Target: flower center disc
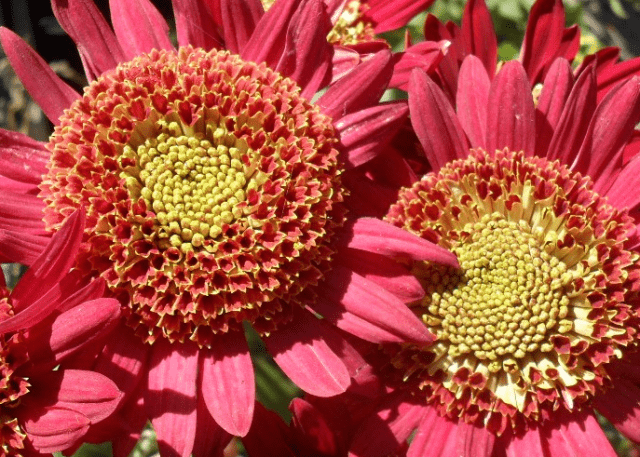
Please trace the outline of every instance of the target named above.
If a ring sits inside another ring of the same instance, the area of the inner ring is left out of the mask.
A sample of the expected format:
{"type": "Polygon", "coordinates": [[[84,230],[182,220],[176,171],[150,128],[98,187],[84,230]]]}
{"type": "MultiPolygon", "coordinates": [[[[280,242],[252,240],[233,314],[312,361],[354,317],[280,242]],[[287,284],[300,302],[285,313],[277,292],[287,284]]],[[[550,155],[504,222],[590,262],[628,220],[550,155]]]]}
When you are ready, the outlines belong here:
{"type": "Polygon", "coordinates": [[[639,275],[637,255],[626,249],[627,237],[635,229],[627,213],[615,210],[593,191],[591,181],[557,163],[504,150],[489,154],[482,150],[472,150],[469,159],[455,161],[401,192],[398,202],[388,211],[387,220],[453,251],[459,260],[460,270],[430,263],[415,263],[412,270],[425,289],[425,298],[411,306],[438,339],[430,347],[388,346],[385,350],[404,383],[410,383],[445,415],[481,424],[500,434],[509,426],[518,429],[549,416],[558,406],[571,410],[589,399],[608,377],[606,363],[622,356],[623,350],[633,339],[637,326],[639,275]]]}
{"type": "Polygon", "coordinates": [[[296,83],[267,68],[222,51],[205,51],[188,47],[176,51],[153,51],[102,75],[87,88],[83,97],[65,112],[48,145],[52,156],[41,190],[46,203],[45,222],[55,230],[76,207],[84,206],[87,214],[83,253],[76,267],[91,275],[104,277],[112,293],[122,300],[129,324],[150,344],[161,334],[172,342],[190,339],[207,347],[216,333],[242,329],[242,320],[249,320],[259,332],[269,332],[288,320],[301,291],[321,278],[331,259],[330,239],[343,220],[342,191],[335,135],[331,120],[303,98],[296,83]]]}

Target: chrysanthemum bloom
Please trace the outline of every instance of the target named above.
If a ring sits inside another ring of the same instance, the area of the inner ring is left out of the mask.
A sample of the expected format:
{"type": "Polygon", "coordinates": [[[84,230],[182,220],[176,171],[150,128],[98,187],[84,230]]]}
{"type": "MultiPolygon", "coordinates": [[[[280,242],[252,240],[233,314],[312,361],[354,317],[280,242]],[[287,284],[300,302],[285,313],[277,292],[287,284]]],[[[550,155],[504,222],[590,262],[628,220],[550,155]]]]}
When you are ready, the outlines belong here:
{"type": "Polygon", "coordinates": [[[201,1],[174,1],[179,50],[174,49],[166,35],[166,24],[148,1],[112,1],[111,12],[115,34],[90,0],[53,1],[54,13],[78,46],[90,83],[81,97],[57,78],[37,55],[9,30],[0,31],[0,39],[18,75],[57,127],[46,147],[18,136],[11,144],[7,171],[16,182],[10,193],[24,208],[4,221],[24,228],[26,241],[18,252],[27,262],[46,234],[57,230],[77,207],[86,208],[87,221],[80,254],[73,265],[86,277],[104,277],[111,295],[119,298],[124,316],[94,367],[116,381],[129,399],[120,411],[127,419],[113,438],[116,455],[127,455],[143,425],[150,417],[164,455],[206,455],[224,432],[243,436],[250,426],[254,402],[254,377],[242,323],[248,322],[263,336],[278,365],[302,388],[319,396],[340,393],[350,384],[349,371],[335,352],[339,340],[329,322],[370,341],[430,341],[431,335],[403,303],[423,294],[419,282],[391,258],[430,259],[456,265],[455,257],[446,250],[380,221],[354,218],[345,213],[343,202],[349,193],[341,181],[342,170],[366,162],[407,116],[406,104],[377,105],[392,72],[389,51],[380,52],[329,87],[314,104],[309,100],[329,80],[332,46],[325,40],[331,25],[322,1],[278,1],[256,23],[229,16],[229,5],[222,9],[224,30],[220,36],[207,34],[210,17],[201,14],[201,1]],[[41,188],[37,197],[24,189],[41,188]]]}
{"type": "Polygon", "coordinates": [[[574,82],[567,60],[559,57],[549,68],[536,106],[526,71],[520,61],[507,62],[491,80],[481,59],[469,55],[462,63],[458,78],[456,112],[442,89],[421,70],[415,70],[408,85],[411,121],[433,172],[403,191],[389,211],[386,220],[454,252],[460,263],[460,269],[429,262],[412,262],[413,272],[425,287],[426,295],[412,305],[414,311],[437,339],[432,345],[384,345],[373,361],[395,393],[362,427],[352,446],[353,455],[372,456],[384,453],[383,436],[395,435],[391,448],[418,428],[407,455],[615,456],[593,414],[596,408],[626,435],[638,441],[637,407],[640,397],[637,353],[640,277],[636,213],[640,198],[628,185],[637,182],[640,162],[636,156],[626,165],[621,158],[640,116],[640,78],[633,77],[615,86],[598,102],[594,67],[586,68],[574,82]],[[542,132],[551,132],[547,141],[537,141],[542,132]],[[566,96],[557,90],[564,84],[570,87],[566,96]]]}
{"type": "MultiPolygon", "coordinates": [[[[102,374],[87,370],[66,368],[69,359],[81,351],[101,346],[104,337],[118,322],[120,305],[113,298],[100,298],[104,289],[103,281],[99,280],[77,289],[77,275],[68,272],[81,240],[83,228],[83,216],[77,211],[53,238],[10,294],[0,275],[0,371],[2,378],[0,389],[0,454],[7,456],[32,456],[63,450],[75,445],[88,430],[91,424],[101,421],[114,412],[122,396],[115,383],[102,374]]],[[[0,236],[4,239],[16,238],[20,235],[2,230],[0,236]]]]}

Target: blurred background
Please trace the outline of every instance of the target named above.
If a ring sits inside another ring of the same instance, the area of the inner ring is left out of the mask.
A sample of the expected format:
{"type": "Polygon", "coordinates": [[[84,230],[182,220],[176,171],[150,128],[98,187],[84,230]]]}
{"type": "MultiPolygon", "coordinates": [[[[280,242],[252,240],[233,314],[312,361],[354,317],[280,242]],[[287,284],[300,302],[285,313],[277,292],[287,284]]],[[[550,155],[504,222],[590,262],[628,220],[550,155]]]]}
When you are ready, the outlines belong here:
{"type": "MultiPolygon", "coordinates": [[[[51,66],[56,72],[79,91],[87,84],[75,45],[58,24],[47,0],[0,0],[0,24],[11,29],[23,37],[51,66]]],[[[565,0],[568,25],[578,23],[582,29],[581,50],[577,60],[606,46],[618,46],[624,59],[640,56],[640,0],[565,0]]],[[[21,132],[45,142],[52,131],[52,125],[24,90],[0,50],[0,128],[21,132]]],[[[256,334],[249,336],[256,370],[258,398],[266,407],[275,411],[288,421],[290,417],[287,407],[291,399],[301,393],[272,362],[256,334]]],[[[491,11],[499,41],[499,59],[506,60],[516,58],[524,35],[528,12],[535,0],[486,0],[491,11]]],[[[428,11],[439,17],[443,22],[449,20],[460,23],[465,0],[437,0],[428,11]]],[[[602,420],[603,426],[620,457],[640,457],[640,447],[623,438],[613,427],[602,420]]],[[[131,457],[145,457],[158,454],[152,430],[147,429],[131,457]]],[[[101,445],[86,445],[76,453],[76,457],[106,457],[111,455],[110,445],[106,443],[101,445]]],[[[414,19],[408,27],[415,42],[420,41],[426,11],[414,19]]],[[[9,286],[15,283],[22,271],[20,265],[2,265],[9,286]]],[[[401,30],[383,35],[395,50],[401,50],[405,31],[401,30]]],[[[151,0],[172,25],[173,20],[170,0],[151,0]]],[[[241,443],[234,441],[227,450],[230,457],[244,455],[241,443]]],[[[94,0],[105,15],[109,19],[108,0],[94,0]]]]}

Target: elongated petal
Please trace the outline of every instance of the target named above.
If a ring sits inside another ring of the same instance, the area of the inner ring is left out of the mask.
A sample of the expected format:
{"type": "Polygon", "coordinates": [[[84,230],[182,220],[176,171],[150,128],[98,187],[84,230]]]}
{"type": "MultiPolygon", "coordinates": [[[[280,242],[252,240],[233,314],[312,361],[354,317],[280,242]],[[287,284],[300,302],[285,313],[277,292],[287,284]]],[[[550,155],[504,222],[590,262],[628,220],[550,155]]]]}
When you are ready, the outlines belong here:
{"type": "Polygon", "coordinates": [[[52,6],[54,14],[63,28],[76,44],[83,59],[86,74],[89,80],[93,80],[106,71],[115,68],[118,63],[125,61],[125,57],[115,35],[101,13],[92,0],[52,0],[52,6]]]}
{"type": "Polygon", "coordinates": [[[400,397],[392,399],[379,408],[375,415],[367,418],[356,432],[351,445],[349,455],[354,457],[364,455],[371,457],[383,457],[394,453],[397,449],[409,436],[418,425],[428,410],[424,405],[407,402],[405,397],[400,397]]]}
{"type": "Polygon", "coordinates": [[[318,288],[319,300],[311,307],[327,320],[343,330],[373,343],[411,341],[425,343],[432,342],[435,338],[403,302],[386,290],[343,266],[336,265],[326,277],[326,283],[318,288]]]}
{"type": "Polygon", "coordinates": [[[193,457],[214,457],[223,456],[223,451],[228,444],[232,437],[218,425],[210,413],[201,395],[198,399],[197,416],[198,427],[197,428],[194,447],[192,453],[193,457]]]}
{"type": "Polygon", "coordinates": [[[325,339],[325,333],[314,317],[309,312],[301,312],[296,317],[295,322],[273,333],[264,339],[266,346],[276,362],[292,381],[302,389],[313,395],[323,397],[333,396],[345,391],[350,383],[349,373],[345,365],[329,346],[325,339]]]}
{"type": "Polygon", "coordinates": [[[24,420],[23,425],[31,443],[37,450],[43,453],[50,453],[60,451],[72,446],[86,433],[89,428],[90,422],[88,418],[79,412],[63,408],[48,408],[43,410],[31,409],[30,413],[24,420]]]}
{"type": "Polygon", "coordinates": [[[465,158],[468,154],[469,144],[462,127],[451,104],[440,88],[422,70],[414,70],[409,83],[409,105],[411,116],[411,122],[422,145],[426,156],[434,171],[438,171],[446,163],[457,158],[465,158]]]}
{"type": "Polygon", "coordinates": [[[369,8],[365,13],[364,18],[371,20],[375,27],[376,34],[399,28],[405,26],[416,15],[430,6],[435,0],[407,0],[390,2],[387,0],[369,0],[365,3],[369,8]]]}
{"type": "Polygon", "coordinates": [[[342,146],[341,150],[346,152],[344,163],[349,167],[356,167],[369,161],[381,153],[386,145],[397,132],[408,115],[408,106],[403,101],[371,107],[345,116],[335,123],[342,146]]]}
{"type": "Polygon", "coordinates": [[[390,52],[384,49],[368,59],[330,86],[327,90],[317,101],[323,113],[327,114],[336,121],[348,114],[374,105],[382,96],[393,71],[390,52]]]}
{"type": "Polygon", "coordinates": [[[202,375],[201,388],[204,399],[209,412],[220,426],[231,435],[244,436],[248,431],[252,421],[255,398],[255,384],[253,367],[244,333],[240,332],[235,332],[217,337],[214,346],[202,355],[200,369],[202,375]]]}
{"type": "Polygon", "coordinates": [[[447,250],[426,240],[412,234],[400,228],[377,219],[369,218],[360,218],[345,228],[342,243],[348,247],[376,253],[394,258],[401,258],[415,260],[427,260],[458,268],[459,264],[454,254],[447,250]]]}
{"type": "MultiPolygon", "coordinates": [[[[84,211],[78,210],[71,215],[60,230],[53,235],[49,244],[35,262],[35,267],[28,270],[13,291],[12,296],[12,301],[16,309],[21,310],[42,296],[44,291],[51,289],[69,270],[75,259],[75,255],[78,250],[84,228],[84,211]]],[[[20,313],[0,323],[0,333],[17,330],[20,326],[19,322],[27,322],[28,316],[24,313],[20,313]]]]}
{"type": "Polygon", "coordinates": [[[547,455],[539,429],[534,428],[521,435],[513,436],[509,436],[505,446],[506,454],[507,457],[518,457],[525,455],[532,457],[544,457],[547,455]]]}
{"type": "Polygon", "coordinates": [[[563,58],[557,58],[551,66],[545,78],[538,103],[536,107],[536,155],[542,156],[546,156],[549,144],[564,109],[566,101],[574,85],[574,80],[571,67],[568,61],[563,58]]]}
{"type": "Polygon", "coordinates": [[[595,74],[593,68],[582,73],[576,82],[566,102],[565,107],[559,120],[548,148],[547,156],[548,160],[559,160],[563,163],[572,164],[576,157],[582,145],[596,107],[596,87],[595,74]]]}
{"type": "Polygon", "coordinates": [[[331,64],[333,47],[328,43],[326,37],[331,29],[331,24],[325,10],[323,0],[309,0],[304,6],[300,7],[293,16],[286,35],[285,47],[281,58],[277,65],[276,70],[298,82],[304,97],[311,99],[320,88],[329,83],[330,76],[329,69],[331,64]]]}
{"type": "Polygon", "coordinates": [[[148,0],[109,0],[111,18],[116,37],[126,56],[131,59],[138,55],[149,52],[153,49],[173,49],[169,36],[169,28],[166,21],[154,5],[148,0]]]}
{"type": "Polygon", "coordinates": [[[419,43],[409,47],[406,52],[398,52],[393,55],[394,68],[393,75],[388,86],[407,90],[411,73],[414,68],[419,68],[429,75],[435,69],[449,50],[451,42],[446,39],[441,41],[427,41],[419,43]]]}
{"type": "Polygon", "coordinates": [[[187,344],[179,344],[173,345],[164,340],[156,341],[152,350],[148,375],[148,389],[145,393],[145,406],[149,417],[156,432],[159,448],[162,456],[179,457],[188,457],[191,453],[194,446],[197,416],[196,411],[196,388],[198,365],[198,350],[195,345],[187,344]]]}
{"type": "Polygon", "coordinates": [[[571,62],[576,56],[580,48],[580,28],[578,24],[575,24],[570,27],[564,29],[561,43],[556,53],[556,57],[562,57],[571,62]]]}
{"type": "Polygon", "coordinates": [[[531,9],[523,44],[522,53],[522,63],[530,77],[530,81],[532,85],[542,80],[543,72],[556,56],[563,37],[565,19],[564,8],[561,0],[538,0],[531,9]]]}
{"type": "Polygon", "coordinates": [[[609,199],[609,203],[615,207],[620,209],[627,208],[631,210],[635,209],[640,203],[640,193],[636,191],[640,186],[640,156],[635,156],[620,172],[615,178],[614,182],[605,194],[609,199]]]}
{"type": "Polygon", "coordinates": [[[490,102],[487,113],[487,139],[486,144],[489,151],[500,150],[506,147],[513,151],[523,151],[528,155],[532,155],[535,150],[535,110],[530,86],[527,78],[527,74],[521,64],[517,61],[509,61],[504,65],[499,73],[493,80],[490,90],[489,97],[490,102]]]}
{"type": "Polygon", "coordinates": [[[620,82],[640,73],[640,57],[636,57],[636,58],[617,63],[603,68],[598,72],[597,82],[598,84],[598,99],[601,100],[607,92],[620,82]]]}
{"type": "Polygon", "coordinates": [[[605,193],[611,184],[611,177],[621,169],[622,163],[622,152],[625,144],[632,134],[635,126],[640,119],[640,77],[633,77],[632,79],[610,91],[597,108],[594,114],[583,144],[576,158],[573,169],[589,176],[594,180],[594,189],[598,192],[605,193]]]}
{"type": "Polygon", "coordinates": [[[480,427],[460,421],[457,425],[457,446],[461,455],[468,457],[489,457],[492,455],[495,438],[495,434],[483,427],[480,427]]]}
{"type": "Polygon", "coordinates": [[[487,107],[489,103],[490,78],[486,71],[482,61],[474,55],[469,55],[463,61],[459,72],[458,87],[456,96],[457,116],[464,131],[469,139],[470,147],[476,147],[485,148],[487,107]]]}
{"type": "Polygon", "coordinates": [[[497,38],[494,29],[490,13],[484,0],[471,0],[466,3],[462,19],[461,32],[461,37],[466,53],[474,55],[478,57],[484,66],[488,75],[495,75],[497,60],[497,38]]]}
{"type": "Polygon", "coordinates": [[[340,251],[336,261],[348,268],[354,271],[368,280],[378,284],[406,303],[410,303],[421,299],[425,293],[420,283],[415,276],[410,273],[407,268],[392,260],[384,256],[375,253],[347,248],[340,251]]]}
{"type": "Polygon", "coordinates": [[[594,405],[602,415],[604,415],[615,427],[627,437],[636,442],[640,442],[640,388],[635,384],[624,379],[618,379],[613,389],[608,390],[604,393],[594,398],[594,405]]]}
{"type": "Polygon", "coordinates": [[[286,40],[287,31],[292,17],[301,2],[294,0],[279,0],[263,15],[258,23],[254,32],[240,53],[240,56],[245,60],[253,61],[259,63],[266,62],[268,66],[275,68],[282,56],[286,40]]]}
{"type": "Polygon", "coordinates": [[[589,411],[573,412],[569,413],[559,410],[554,415],[555,420],[549,424],[543,425],[547,436],[547,444],[557,455],[581,457],[616,457],[617,454],[604,434],[593,413],[589,411]]]}
{"type": "MultiPolygon", "coordinates": [[[[35,235],[27,233],[18,233],[0,229],[0,245],[2,248],[2,252],[0,252],[0,261],[4,263],[10,263],[14,262],[29,266],[33,266],[36,261],[48,244],[51,238],[45,236],[35,235]]],[[[6,225],[0,224],[1,227],[6,225]]]]}
{"type": "Polygon", "coordinates": [[[427,407],[427,411],[418,427],[418,431],[411,443],[406,457],[420,457],[431,454],[443,457],[455,457],[459,456],[457,446],[457,427],[455,423],[441,416],[431,407],[427,407]]]}
{"type": "Polygon", "coordinates": [[[223,43],[216,30],[215,23],[204,2],[200,0],[173,0],[172,2],[177,34],[178,44],[180,46],[190,45],[208,50],[222,47],[223,43]]]}
{"type": "Polygon", "coordinates": [[[220,0],[220,11],[223,30],[223,36],[225,44],[225,48],[234,53],[240,53],[248,41],[255,30],[256,26],[263,14],[263,8],[259,1],[253,0],[220,0]]]}
{"type": "Polygon", "coordinates": [[[255,408],[255,419],[249,432],[243,439],[243,444],[251,457],[271,457],[275,456],[284,457],[296,457],[295,453],[290,446],[289,441],[290,430],[282,420],[275,412],[268,410],[258,402],[255,408]]]}
{"type": "MultiPolygon", "coordinates": [[[[46,149],[44,143],[39,142],[21,133],[0,129],[0,174],[20,182],[38,185],[41,183],[43,174],[47,172],[47,165],[50,155],[46,149]]],[[[0,27],[0,39],[3,35],[3,29],[0,27]]],[[[39,88],[42,89],[42,81],[40,80],[39,88]]],[[[32,75],[34,71],[33,66],[30,70],[32,75]]],[[[63,109],[70,107],[67,104],[63,109]]]]}
{"type": "Polygon", "coordinates": [[[48,65],[34,50],[17,35],[4,27],[0,27],[0,41],[9,61],[25,88],[40,107],[51,122],[57,125],[64,110],[70,107],[73,102],[80,97],[78,93],[58,77],[48,65]]]}
{"type": "Polygon", "coordinates": [[[337,449],[336,438],[329,425],[318,410],[310,403],[301,398],[294,398],[290,403],[289,408],[292,413],[292,427],[297,430],[299,435],[306,437],[306,444],[316,452],[322,455],[336,455],[337,449]]]}

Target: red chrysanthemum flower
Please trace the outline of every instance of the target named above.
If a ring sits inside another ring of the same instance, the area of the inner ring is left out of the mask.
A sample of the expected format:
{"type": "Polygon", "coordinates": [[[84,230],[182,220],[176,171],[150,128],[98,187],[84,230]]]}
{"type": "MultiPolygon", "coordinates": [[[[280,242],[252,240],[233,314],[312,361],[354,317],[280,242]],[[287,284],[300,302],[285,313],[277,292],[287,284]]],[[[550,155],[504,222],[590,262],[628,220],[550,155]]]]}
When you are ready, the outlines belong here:
{"type": "MultiPolygon", "coordinates": [[[[78,289],[78,276],[68,270],[81,242],[84,219],[81,213],[75,212],[52,240],[10,294],[1,275],[0,295],[0,456],[34,456],[63,450],[78,444],[92,424],[102,421],[115,411],[122,397],[115,383],[102,374],[90,370],[65,368],[69,359],[82,351],[98,350],[104,343],[104,337],[117,325],[120,305],[113,298],[100,298],[104,290],[104,283],[100,279],[78,289]]],[[[5,240],[17,239],[19,234],[2,230],[1,236],[5,240]]]]}
{"type": "Polygon", "coordinates": [[[637,364],[640,275],[637,211],[640,201],[635,189],[640,158],[623,159],[640,117],[640,77],[624,78],[599,101],[595,65],[587,66],[574,78],[567,60],[559,56],[547,70],[540,92],[533,95],[529,75],[520,61],[506,62],[492,79],[481,59],[469,54],[460,65],[453,106],[443,88],[421,70],[414,70],[409,83],[410,119],[432,171],[410,187],[402,189],[396,203],[389,209],[386,220],[456,253],[460,269],[429,262],[411,262],[412,271],[424,286],[426,294],[411,307],[437,339],[432,345],[406,344],[382,345],[368,356],[393,393],[380,403],[379,411],[364,422],[352,445],[353,456],[385,455],[417,429],[407,455],[466,455],[597,456],[616,455],[596,421],[594,411],[599,411],[627,436],[638,441],[637,405],[640,400],[637,364]]]}
{"type": "MultiPolygon", "coordinates": [[[[56,128],[46,146],[20,135],[3,133],[9,141],[2,151],[6,201],[20,201],[14,217],[3,214],[1,223],[17,225],[25,234],[10,258],[30,265],[51,232],[55,232],[76,208],[85,207],[87,224],[74,268],[86,278],[101,277],[122,306],[123,318],[93,366],[113,379],[129,398],[113,422],[118,431],[92,435],[91,440],[113,439],[115,455],[127,455],[147,418],[155,427],[161,452],[173,455],[204,455],[221,445],[226,432],[243,436],[249,429],[254,408],[254,376],[242,323],[247,322],[260,332],[279,366],[304,390],[323,397],[341,392],[350,384],[349,371],[336,352],[340,338],[329,323],[373,342],[430,341],[432,336],[403,303],[423,294],[419,283],[394,259],[435,260],[456,266],[455,257],[446,250],[380,221],[352,217],[343,209],[349,190],[341,181],[350,169],[371,159],[407,116],[405,103],[377,104],[392,73],[390,52],[380,51],[333,84],[313,103],[309,100],[331,79],[332,46],[326,40],[331,24],[322,1],[278,1],[265,14],[250,20],[250,15],[232,16],[231,2],[220,2],[222,22],[216,23],[200,1],[173,1],[179,49],[174,49],[166,33],[166,23],[148,0],[110,2],[114,32],[90,0],[53,1],[55,16],[77,44],[90,84],[81,97],[54,75],[42,59],[9,30],[0,30],[0,41],[20,78],[56,128]]],[[[240,10],[253,11],[255,1],[232,2],[240,10]]]]}

